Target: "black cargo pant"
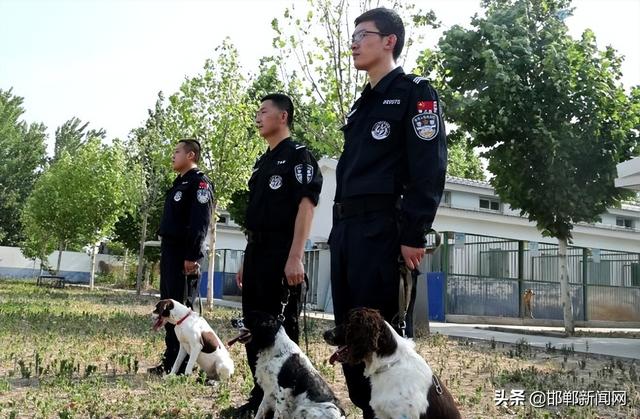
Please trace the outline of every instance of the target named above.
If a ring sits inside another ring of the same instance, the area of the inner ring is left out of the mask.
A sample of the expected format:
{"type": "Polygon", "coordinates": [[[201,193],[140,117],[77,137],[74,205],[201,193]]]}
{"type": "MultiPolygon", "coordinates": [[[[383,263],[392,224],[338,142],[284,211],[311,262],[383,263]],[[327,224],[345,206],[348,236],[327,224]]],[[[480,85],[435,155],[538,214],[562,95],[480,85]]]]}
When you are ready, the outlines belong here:
{"type": "MultiPolygon", "coordinates": [[[[254,241],[250,241],[246,248],[244,257],[243,266],[242,305],[244,315],[255,310],[265,312],[277,317],[282,312],[283,280],[286,285],[284,270],[290,249],[291,241],[279,239],[261,239],[254,241]]],[[[299,337],[299,318],[302,286],[298,285],[294,287],[289,287],[290,294],[284,313],[284,328],[287,334],[294,342],[298,343],[299,337]]],[[[250,400],[259,404],[263,396],[263,391],[256,382],[255,376],[257,357],[257,351],[250,345],[246,345],[247,358],[254,380],[254,386],[250,394],[250,400]]]]}
{"type": "MultiPolygon", "coordinates": [[[[399,302],[399,266],[400,248],[398,223],[396,209],[391,209],[371,212],[341,219],[334,215],[333,227],[330,236],[331,264],[331,279],[334,315],[337,326],[345,321],[348,310],[358,307],[365,307],[378,309],[386,320],[396,328],[399,302]]],[[[350,399],[354,404],[363,410],[364,419],[375,418],[374,413],[369,404],[371,393],[369,379],[363,376],[364,364],[354,365],[342,364],[350,399]]],[[[412,303],[408,309],[406,334],[412,336],[412,303]]]]}
{"type": "MultiPolygon", "coordinates": [[[[185,261],[184,245],[177,241],[173,241],[169,239],[163,239],[161,245],[160,276],[160,293],[161,299],[173,299],[184,304],[186,298],[185,287],[186,281],[184,273],[184,259],[185,261]]],[[[165,343],[166,347],[163,356],[162,361],[165,371],[170,371],[178,354],[180,348],[180,344],[175,333],[174,325],[167,323],[165,326],[165,343]]],[[[186,365],[188,357],[183,364],[186,365]]],[[[191,292],[197,292],[197,290],[191,290],[191,292]]]]}

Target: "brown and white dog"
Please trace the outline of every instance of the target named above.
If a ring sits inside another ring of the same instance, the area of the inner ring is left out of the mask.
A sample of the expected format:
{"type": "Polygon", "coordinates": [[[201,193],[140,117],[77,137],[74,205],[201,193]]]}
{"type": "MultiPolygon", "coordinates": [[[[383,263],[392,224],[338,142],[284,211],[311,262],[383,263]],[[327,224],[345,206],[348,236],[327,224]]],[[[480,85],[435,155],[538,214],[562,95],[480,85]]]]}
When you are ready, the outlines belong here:
{"type": "Polygon", "coordinates": [[[180,344],[180,349],[169,376],[175,374],[188,354],[189,358],[185,371],[185,375],[190,375],[196,362],[207,375],[208,379],[220,379],[227,380],[234,373],[234,364],[227,350],[222,342],[205,319],[184,305],[172,299],[165,299],[157,303],[152,315],[154,322],[153,328],[157,331],[164,326],[167,322],[175,325],[175,332],[180,344]]]}
{"type": "Polygon", "coordinates": [[[364,375],[370,379],[371,389],[370,405],[378,419],[424,419],[428,418],[457,419],[461,417],[451,394],[433,373],[426,361],[415,351],[413,341],[403,338],[388,324],[377,310],[365,308],[357,308],[350,311],[346,322],[324,333],[324,339],[329,345],[338,346],[338,350],[329,358],[332,364],[336,361],[357,364],[364,362],[364,375]]]}
{"type": "Polygon", "coordinates": [[[527,316],[527,312],[529,317],[533,319],[534,317],[532,311],[532,307],[533,297],[535,294],[532,289],[526,289],[524,293],[523,292],[523,297],[524,315],[527,316]]]}

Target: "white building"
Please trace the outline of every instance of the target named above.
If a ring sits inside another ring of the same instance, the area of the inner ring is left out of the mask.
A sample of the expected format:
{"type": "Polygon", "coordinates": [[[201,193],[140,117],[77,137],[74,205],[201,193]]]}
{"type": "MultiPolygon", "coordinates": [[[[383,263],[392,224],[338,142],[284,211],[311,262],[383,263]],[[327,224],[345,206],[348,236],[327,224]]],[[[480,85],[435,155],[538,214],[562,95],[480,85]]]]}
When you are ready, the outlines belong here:
{"type": "MultiPolygon", "coordinates": [[[[474,234],[514,238],[529,241],[554,241],[548,238],[543,238],[537,229],[535,223],[530,222],[507,204],[502,202],[488,182],[477,181],[451,177],[447,177],[444,196],[433,227],[439,231],[457,231],[474,234]]],[[[622,204],[620,208],[611,208],[601,216],[601,222],[594,224],[580,223],[574,226],[573,235],[574,245],[584,247],[637,252],[640,248],[640,206],[622,204]]],[[[319,164],[324,179],[322,192],[315,214],[310,235],[310,239],[315,243],[322,243],[327,241],[332,225],[332,208],[336,185],[335,171],[337,163],[336,159],[320,159],[319,164]]],[[[246,241],[238,226],[224,212],[218,226],[217,247],[221,249],[245,249],[246,241]]],[[[640,189],[640,168],[636,174],[629,174],[631,169],[618,170],[621,178],[620,185],[626,187],[635,181],[640,189]]],[[[630,161],[640,166],[640,158],[630,161]]]]}

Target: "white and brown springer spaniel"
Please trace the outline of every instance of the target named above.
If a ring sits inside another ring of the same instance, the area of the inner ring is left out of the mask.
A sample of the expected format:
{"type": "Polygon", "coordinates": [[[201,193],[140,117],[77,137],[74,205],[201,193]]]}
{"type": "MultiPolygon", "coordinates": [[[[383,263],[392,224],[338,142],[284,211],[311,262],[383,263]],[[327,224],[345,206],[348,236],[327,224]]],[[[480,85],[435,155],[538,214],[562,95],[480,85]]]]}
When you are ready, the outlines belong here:
{"type": "Polygon", "coordinates": [[[377,310],[365,308],[357,308],[350,311],[346,322],[324,333],[324,338],[327,343],[338,348],[330,359],[331,364],[336,361],[357,364],[365,362],[364,375],[370,379],[371,387],[371,398],[370,405],[378,419],[425,419],[429,418],[450,419],[457,419],[461,417],[451,394],[437,378],[427,363],[415,350],[413,341],[403,338],[388,324],[377,310]]]}
{"type": "Polygon", "coordinates": [[[234,364],[225,346],[204,318],[184,305],[172,299],[165,299],[157,303],[152,315],[154,322],[153,328],[157,331],[164,326],[167,322],[175,325],[175,332],[180,344],[180,349],[169,376],[176,373],[188,354],[189,358],[185,370],[185,375],[190,375],[196,362],[205,373],[209,379],[220,379],[227,380],[234,373],[234,364]]]}
{"type": "Polygon", "coordinates": [[[256,368],[256,380],[263,390],[264,395],[254,419],[264,419],[273,413],[273,419],[337,419],[344,418],[345,414],[334,393],[295,342],[290,339],[279,321],[268,313],[253,311],[244,317],[240,335],[228,342],[229,347],[238,341],[248,346],[253,345],[258,353],[256,368]]]}

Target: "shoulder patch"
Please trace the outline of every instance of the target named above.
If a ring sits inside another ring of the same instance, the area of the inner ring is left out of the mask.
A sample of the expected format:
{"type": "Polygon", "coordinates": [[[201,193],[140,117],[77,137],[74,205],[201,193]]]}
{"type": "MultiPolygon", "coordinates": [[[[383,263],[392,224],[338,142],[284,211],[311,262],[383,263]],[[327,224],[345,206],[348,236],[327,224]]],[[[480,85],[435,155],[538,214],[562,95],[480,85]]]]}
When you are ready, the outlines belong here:
{"type": "Polygon", "coordinates": [[[412,124],[417,137],[423,140],[430,141],[434,139],[438,135],[439,129],[439,120],[437,114],[428,112],[423,112],[425,113],[420,113],[412,118],[412,124]]]}
{"type": "Polygon", "coordinates": [[[413,82],[416,84],[420,84],[418,83],[425,81],[423,82],[428,82],[428,79],[424,77],[418,76],[413,79],[413,82]]]}
{"type": "Polygon", "coordinates": [[[210,196],[208,189],[209,188],[199,188],[196,193],[197,201],[202,204],[207,204],[205,203],[209,202],[210,196]]]}
{"type": "Polygon", "coordinates": [[[314,169],[312,165],[308,164],[302,165],[304,164],[299,164],[294,167],[294,172],[296,180],[301,184],[307,184],[311,182],[313,178],[314,173],[314,169]],[[304,169],[303,166],[306,166],[306,182],[303,172],[304,169]]]}

